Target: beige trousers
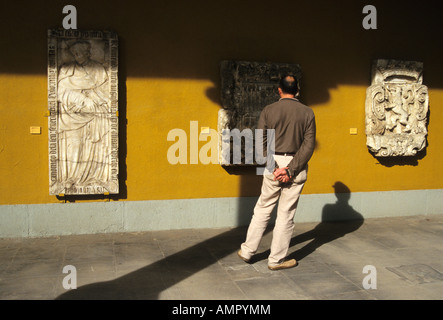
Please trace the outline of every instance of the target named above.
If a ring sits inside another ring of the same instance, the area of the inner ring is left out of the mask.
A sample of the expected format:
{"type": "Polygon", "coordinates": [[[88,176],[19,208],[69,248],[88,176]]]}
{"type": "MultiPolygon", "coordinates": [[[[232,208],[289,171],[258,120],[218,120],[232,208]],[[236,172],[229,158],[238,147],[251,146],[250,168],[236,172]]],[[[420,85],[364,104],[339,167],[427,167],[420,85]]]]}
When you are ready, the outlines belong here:
{"type": "MultiPolygon", "coordinates": [[[[307,177],[307,168],[299,173],[293,180],[283,184],[278,181],[274,181],[274,174],[265,174],[263,177],[263,182],[260,196],[254,209],[254,213],[247,232],[246,240],[241,246],[242,256],[249,259],[256,253],[275,206],[278,202],[277,216],[276,218],[268,261],[268,265],[272,266],[280,263],[286,258],[293,232],[294,226],[293,221],[301,192],[307,177]]],[[[292,160],[292,156],[281,156],[275,155],[274,158],[280,168],[285,167],[292,160]]]]}

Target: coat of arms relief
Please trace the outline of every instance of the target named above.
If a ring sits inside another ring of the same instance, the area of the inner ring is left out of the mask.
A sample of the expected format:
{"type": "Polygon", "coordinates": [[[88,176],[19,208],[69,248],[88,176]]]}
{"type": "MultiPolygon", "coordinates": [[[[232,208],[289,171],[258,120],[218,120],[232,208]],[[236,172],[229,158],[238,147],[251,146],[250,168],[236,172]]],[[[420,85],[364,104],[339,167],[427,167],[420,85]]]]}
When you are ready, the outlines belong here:
{"type": "Polygon", "coordinates": [[[370,151],[377,157],[404,156],[413,156],[426,147],[428,103],[428,89],[423,83],[423,62],[378,59],[374,61],[372,69],[372,85],[367,89],[365,110],[366,114],[366,125],[367,145],[370,151]]]}

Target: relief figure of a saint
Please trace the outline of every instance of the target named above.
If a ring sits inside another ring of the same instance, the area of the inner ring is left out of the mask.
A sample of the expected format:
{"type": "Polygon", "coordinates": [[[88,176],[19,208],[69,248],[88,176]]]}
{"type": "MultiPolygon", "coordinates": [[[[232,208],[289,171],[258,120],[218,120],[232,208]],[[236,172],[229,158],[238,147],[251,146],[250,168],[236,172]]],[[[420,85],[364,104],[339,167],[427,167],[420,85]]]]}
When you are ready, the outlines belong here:
{"type": "Polygon", "coordinates": [[[109,96],[108,75],[104,66],[99,62],[91,59],[91,42],[84,40],[79,40],[69,45],[69,52],[72,60],[61,64],[58,74],[57,94],[58,98],[58,144],[59,161],[58,182],[62,184],[65,190],[75,187],[100,186],[105,186],[110,177],[110,166],[109,162],[110,146],[108,135],[110,131],[109,118],[109,96]]]}

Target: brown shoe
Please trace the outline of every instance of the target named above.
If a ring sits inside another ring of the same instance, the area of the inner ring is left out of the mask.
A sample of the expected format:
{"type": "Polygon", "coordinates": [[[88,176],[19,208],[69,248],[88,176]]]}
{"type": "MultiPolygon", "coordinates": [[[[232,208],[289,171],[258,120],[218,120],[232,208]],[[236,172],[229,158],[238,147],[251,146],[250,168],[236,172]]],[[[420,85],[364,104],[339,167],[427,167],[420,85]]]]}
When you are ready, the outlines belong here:
{"type": "Polygon", "coordinates": [[[237,254],[240,258],[241,259],[246,262],[249,263],[250,261],[250,259],[248,259],[242,256],[241,253],[241,248],[237,253],[237,254]]]}
{"type": "Polygon", "coordinates": [[[268,265],[268,267],[269,269],[274,271],[275,270],[286,269],[294,267],[298,264],[297,263],[295,259],[292,259],[285,261],[277,265],[271,266],[268,265]]]}

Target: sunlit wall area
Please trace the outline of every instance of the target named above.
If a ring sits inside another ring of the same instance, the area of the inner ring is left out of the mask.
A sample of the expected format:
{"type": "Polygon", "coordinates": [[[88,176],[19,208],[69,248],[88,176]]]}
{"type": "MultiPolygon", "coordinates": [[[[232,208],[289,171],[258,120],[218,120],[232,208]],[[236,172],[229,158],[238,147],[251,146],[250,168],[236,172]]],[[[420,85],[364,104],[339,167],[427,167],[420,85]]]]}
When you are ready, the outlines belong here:
{"type": "Polygon", "coordinates": [[[260,191],[261,177],[248,170],[235,174],[214,163],[204,164],[197,153],[211,142],[198,140],[202,129],[217,129],[217,113],[220,108],[220,60],[235,60],[296,63],[302,68],[301,100],[315,111],[317,126],[317,146],[309,166],[309,174],[296,219],[303,221],[320,220],[323,206],[336,201],[334,183],[341,182],[351,194],[349,203],[365,217],[438,213],[443,204],[442,138],[443,102],[442,26],[437,5],[412,1],[370,1],[376,10],[371,29],[366,29],[363,23],[368,14],[363,12],[366,3],[358,1],[281,1],[277,3],[266,1],[75,1],[77,29],[110,30],[119,35],[119,102],[120,194],[109,197],[58,197],[49,195],[47,61],[47,29],[63,27],[65,1],[53,1],[3,4],[0,11],[0,59],[0,236],[29,236],[180,228],[233,226],[246,223],[260,191]],[[377,159],[367,150],[365,130],[365,108],[366,88],[371,85],[371,62],[378,58],[422,61],[424,65],[423,83],[429,88],[428,136],[426,149],[413,158],[377,159]],[[186,134],[180,142],[186,152],[186,163],[171,164],[168,153],[177,140],[167,139],[170,132],[177,129],[186,134]],[[41,128],[41,134],[31,133],[31,127],[41,128]]]}

